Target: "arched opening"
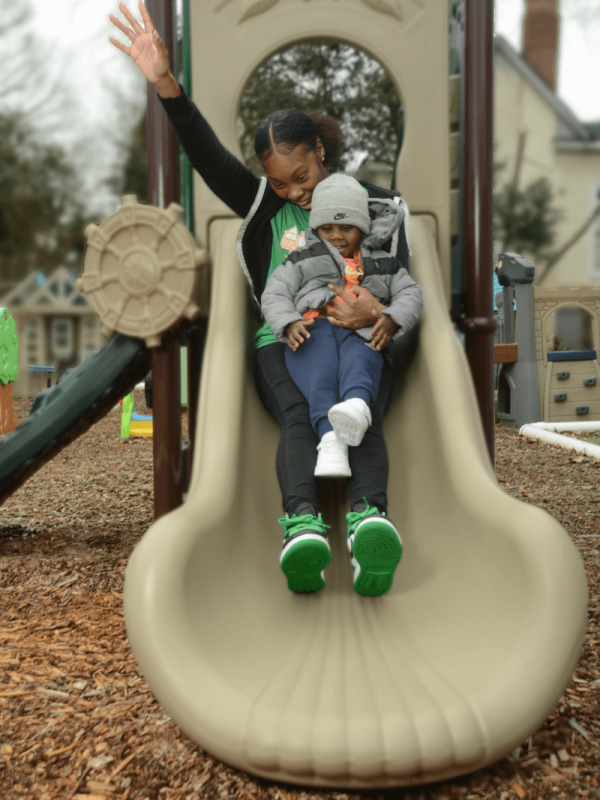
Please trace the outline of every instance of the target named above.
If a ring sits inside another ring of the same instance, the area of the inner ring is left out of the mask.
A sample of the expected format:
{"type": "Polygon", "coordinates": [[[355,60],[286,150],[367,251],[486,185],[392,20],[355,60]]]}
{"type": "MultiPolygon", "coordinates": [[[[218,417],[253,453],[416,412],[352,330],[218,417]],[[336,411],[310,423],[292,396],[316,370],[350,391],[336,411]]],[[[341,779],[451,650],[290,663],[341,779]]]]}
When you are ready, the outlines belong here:
{"type": "Polygon", "coordinates": [[[511,415],[511,384],[504,373],[501,370],[498,380],[498,412],[502,414],[511,415]]]}
{"type": "Polygon", "coordinates": [[[549,316],[547,327],[547,352],[574,351],[594,350],[593,321],[592,315],[582,308],[578,306],[565,305],[558,308],[549,316]]]}
{"type": "Polygon", "coordinates": [[[287,108],[296,108],[308,113],[314,111],[330,115],[339,121],[345,136],[346,150],[337,168],[389,188],[394,188],[395,170],[404,135],[404,110],[395,85],[382,65],[365,52],[352,46],[331,40],[321,40],[298,43],[277,52],[262,62],[247,82],[241,97],[237,118],[237,133],[246,165],[257,175],[264,174],[254,151],[254,133],[261,120],[274,111],[287,108]]]}

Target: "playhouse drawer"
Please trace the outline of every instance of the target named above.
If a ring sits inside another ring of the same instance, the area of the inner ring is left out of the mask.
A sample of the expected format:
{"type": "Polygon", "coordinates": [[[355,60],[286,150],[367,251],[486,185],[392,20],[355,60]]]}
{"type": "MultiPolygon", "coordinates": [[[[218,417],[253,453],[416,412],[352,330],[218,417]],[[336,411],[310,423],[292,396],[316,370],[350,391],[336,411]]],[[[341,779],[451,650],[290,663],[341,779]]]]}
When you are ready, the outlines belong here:
{"type": "Polygon", "coordinates": [[[592,375],[596,374],[597,362],[596,360],[586,360],[582,361],[550,362],[552,369],[552,378],[559,372],[566,371],[570,372],[571,376],[578,376],[584,374],[588,374],[592,375]]]}
{"type": "Polygon", "coordinates": [[[560,380],[554,376],[551,377],[550,384],[551,395],[557,392],[572,391],[585,391],[589,392],[600,388],[600,379],[593,373],[589,373],[575,376],[571,373],[570,377],[565,379],[560,380]],[[584,380],[588,379],[596,379],[596,385],[588,386],[584,386],[584,380]]]}
{"type": "Polygon", "coordinates": [[[600,421],[600,400],[596,400],[589,402],[585,402],[581,401],[571,402],[570,399],[566,402],[558,403],[552,401],[549,405],[549,416],[548,421],[552,422],[569,421],[600,421]],[[581,415],[577,415],[577,406],[589,406],[589,413],[581,415]]]}
{"type": "Polygon", "coordinates": [[[570,384],[569,381],[562,381],[559,386],[551,390],[549,400],[551,406],[570,404],[574,403],[578,405],[583,404],[588,405],[594,402],[600,403],[600,386],[586,387],[575,384],[570,384]],[[555,395],[567,394],[567,400],[563,401],[555,402],[555,395]]]}
{"type": "Polygon", "coordinates": [[[596,387],[584,387],[583,381],[588,378],[592,378],[596,377],[598,385],[600,385],[595,361],[586,361],[582,362],[569,362],[553,363],[550,379],[550,388],[552,392],[564,391],[568,391],[568,387],[577,387],[591,389],[596,387]],[[568,378],[561,379],[557,378],[560,373],[570,373],[568,378]]]}

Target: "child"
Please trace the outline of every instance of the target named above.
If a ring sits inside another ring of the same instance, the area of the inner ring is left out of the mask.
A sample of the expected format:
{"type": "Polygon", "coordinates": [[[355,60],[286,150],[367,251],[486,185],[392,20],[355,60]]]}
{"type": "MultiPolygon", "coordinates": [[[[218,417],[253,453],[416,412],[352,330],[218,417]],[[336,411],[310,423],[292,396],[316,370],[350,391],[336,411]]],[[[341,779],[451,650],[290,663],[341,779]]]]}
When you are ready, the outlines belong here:
{"type": "Polygon", "coordinates": [[[351,477],[347,446],[359,446],[371,422],[370,408],[377,395],[382,367],[383,352],[392,339],[404,334],[416,324],[422,307],[422,292],[397,259],[379,248],[392,237],[403,221],[403,210],[391,200],[370,200],[358,181],[348,175],[336,174],[320,182],[313,190],[309,226],[305,233],[305,244],[294,250],[269,278],[261,302],[263,313],[273,333],[288,346],[285,355],[289,373],[309,404],[311,422],[320,439],[315,475],[323,477],[351,477]],[[375,325],[354,331],[332,325],[321,308],[335,295],[328,285],[342,283],[347,291],[357,284],[364,286],[382,303],[390,305],[379,313],[375,325]]]}

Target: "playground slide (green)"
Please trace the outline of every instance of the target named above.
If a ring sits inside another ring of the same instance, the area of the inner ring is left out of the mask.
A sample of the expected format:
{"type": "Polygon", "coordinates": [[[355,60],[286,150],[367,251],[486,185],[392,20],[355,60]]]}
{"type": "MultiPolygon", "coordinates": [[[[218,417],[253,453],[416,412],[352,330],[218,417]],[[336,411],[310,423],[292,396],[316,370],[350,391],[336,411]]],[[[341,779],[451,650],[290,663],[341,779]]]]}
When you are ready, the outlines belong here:
{"type": "Polygon", "coordinates": [[[33,403],[28,417],[0,441],[0,504],[42,466],[62,449],[85,432],[108,412],[144,378],[150,368],[151,353],[143,340],[118,333],[101,349],[85,359],[75,368],[66,372],[57,385],[38,394],[33,403]]]}
{"type": "Polygon", "coordinates": [[[565,530],[548,513],[507,496],[499,487],[489,460],[467,361],[449,320],[440,277],[434,217],[414,215],[411,230],[411,274],[423,288],[425,302],[418,350],[405,384],[386,416],[384,429],[390,457],[389,514],[401,533],[405,550],[389,594],[369,599],[355,594],[345,536],[345,488],[331,481],[324,489],[323,514],[331,529],[332,561],[326,571],[326,589],[311,595],[292,594],[279,567],[281,499],[275,468],[278,427],[262,406],[252,382],[246,329],[246,287],[234,244],[240,220],[218,220],[211,227],[213,278],[211,317],[203,364],[196,445],[190,488],[184,505],[155,522],[136,547],[127,566],[124,597],[127,632],[141,670],[163,708],[190,738],[225,763],[266,778],[299,784],[359,788],[405,786],[446,779],[481,768],[507,755],[540,725],[562,693],[577,662],[587,623],[587,584],[582,559],[565,530]]]}

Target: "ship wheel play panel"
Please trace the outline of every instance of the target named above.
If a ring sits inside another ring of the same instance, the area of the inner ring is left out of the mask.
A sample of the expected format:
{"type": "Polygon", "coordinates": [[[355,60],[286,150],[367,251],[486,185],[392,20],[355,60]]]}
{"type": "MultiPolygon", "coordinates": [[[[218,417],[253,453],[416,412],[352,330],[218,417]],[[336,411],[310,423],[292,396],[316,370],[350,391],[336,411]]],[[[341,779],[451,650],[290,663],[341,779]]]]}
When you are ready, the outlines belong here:
{"type": "Polygon", "coordinates": [[[139,204],[134,194],[122,197],[122,205],[99,225],[89,224],[85,231],[88,242],[83,274],[77,283],[77,288],[85,293],[101,319],[103,335],[109,336],[116,330],[124,334],[145,339],[147,346],[152,347],[160,344],[160,335],[184,317],[191,319],[198,315],[198,308],[192,301],[197,268],[205,263],[204,256],[183,222],[183,209],[173,202],[165,209],[139,204]]]}

